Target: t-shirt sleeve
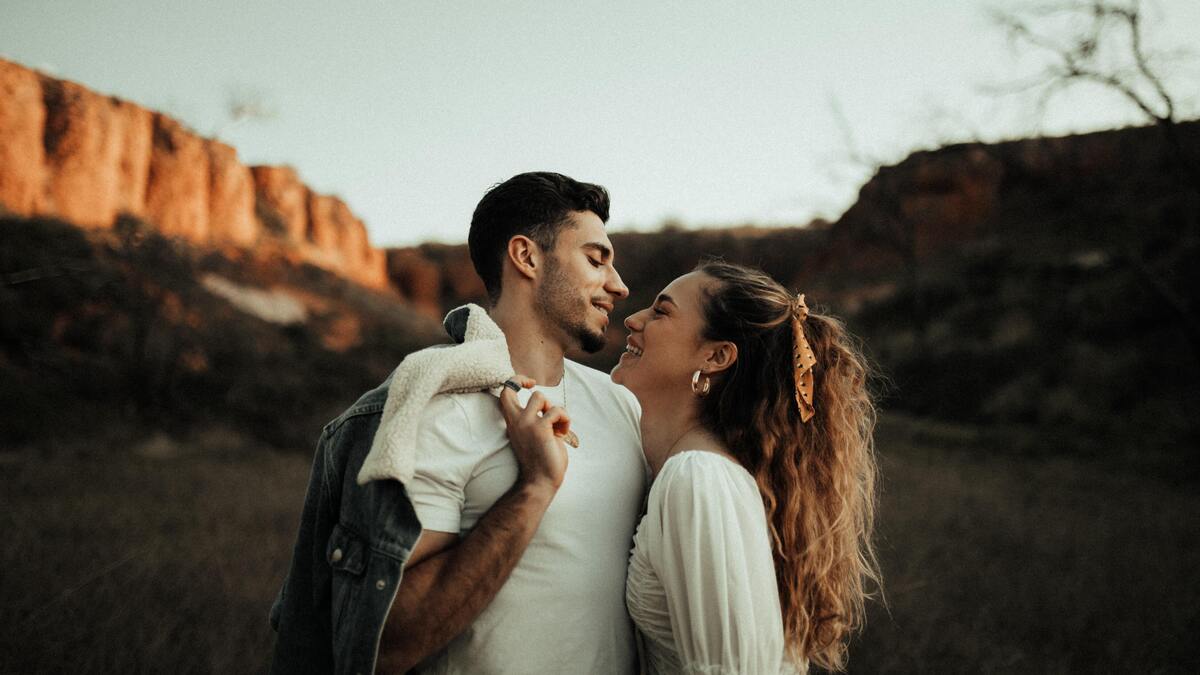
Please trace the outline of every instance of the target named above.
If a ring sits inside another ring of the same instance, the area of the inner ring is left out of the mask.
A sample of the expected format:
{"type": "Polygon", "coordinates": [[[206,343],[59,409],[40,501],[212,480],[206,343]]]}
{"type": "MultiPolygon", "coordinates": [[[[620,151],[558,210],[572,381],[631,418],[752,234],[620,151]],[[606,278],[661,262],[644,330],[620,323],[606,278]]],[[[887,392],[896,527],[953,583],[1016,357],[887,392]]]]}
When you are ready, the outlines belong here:
{"type": "Polygon", "coordinates": [[[662,545],[655,567],[665,591],[673,637],[685,673],[723,674],[730,673],[778,673],[784,656],[781,612],[761,499],[735,472],[740,470],[721,457],[693,451],[674,459],[671,472],[664,471],[658,480],[666,480],[661,501],[662,545]]]}
{"type": "Polygon", "coordinates": [[[452,397],[443,395],[434,397],[422,413],[418,426],[414,476],[406,489],[423,529],[443,532],[460,533],[466,483],[480,457],[471,429],[470,420],[461,404],[452,397]]]}

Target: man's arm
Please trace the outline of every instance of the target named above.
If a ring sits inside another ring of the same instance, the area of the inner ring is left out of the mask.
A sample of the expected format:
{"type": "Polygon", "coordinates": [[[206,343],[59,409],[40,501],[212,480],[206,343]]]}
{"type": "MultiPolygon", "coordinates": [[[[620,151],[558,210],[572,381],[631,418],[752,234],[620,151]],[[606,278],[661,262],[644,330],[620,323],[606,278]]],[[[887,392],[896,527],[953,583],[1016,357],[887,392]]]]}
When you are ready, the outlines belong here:
{"type": "Polygon", "coordinates": [[[466,538],[420,561],[406,571],[384,626],[377,663],[378,672],[401,674],[447,644],[469,626],[497,594],[522,556],[555,492],[553,487],[518,483],[485,514],[466,538]]]}
{"type": "Polygon", "coordinates": [[[560,439],[570,425],[565,411],[551,406],[540,393],[535,393],[524,410],[519,405],[513,392],[506,389],[501,396],[501,407],[521,473],[513,487],[492,506],[466,537],[456,544],[442,533],[417,544],[416,561],[406,571],[383,628],[376,668],[381,672],[403,673],[451,641],[472,623],[499,591],[522,556],[565,475],[568,455],[560,439]]]}

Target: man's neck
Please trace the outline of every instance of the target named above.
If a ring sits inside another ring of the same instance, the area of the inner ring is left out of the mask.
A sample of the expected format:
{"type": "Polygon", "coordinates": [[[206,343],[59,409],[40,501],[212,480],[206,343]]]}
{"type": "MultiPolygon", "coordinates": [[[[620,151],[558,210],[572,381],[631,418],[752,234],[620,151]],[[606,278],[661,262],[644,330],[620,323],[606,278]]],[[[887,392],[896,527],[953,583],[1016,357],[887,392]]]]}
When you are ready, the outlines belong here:
{"type": "Polygon", "coordinates": [[[519,305],[514,302],[506,302],[503,296],[490,311],[489,315],[501,329],[505,335],[513,368],[517,373],[534,379],[538,385],[555,386],[561,381],[563,374],[565,349],[561,343],[548,335],[540,318],[532,307],[519,305]]]}

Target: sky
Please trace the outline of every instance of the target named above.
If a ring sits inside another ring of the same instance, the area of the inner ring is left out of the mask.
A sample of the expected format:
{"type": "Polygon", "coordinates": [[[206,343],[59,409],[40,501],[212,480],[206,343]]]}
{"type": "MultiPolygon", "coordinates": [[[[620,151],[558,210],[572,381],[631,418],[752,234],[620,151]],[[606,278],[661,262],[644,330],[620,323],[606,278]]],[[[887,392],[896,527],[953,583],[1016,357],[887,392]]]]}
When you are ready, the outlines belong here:
{"type": "MultiPolygon", "coordinates": [[[[1137,110],[1107,91],[1084,87],[1062,93],[1040,114],[1032,94],[1000,94],[995,88],[1024,80],[1040,66],[1036,55],[1014,48],[989,17],[988,8],[1013,6],[1013,0],[693,1],[410,2],[397,0],[156,2],[149,0],[1,0],[0,56],[173,115],[200,133],[230,142],[248,164],[291,164],[313,189],[341,196],[366,223],[375,245],[465,241],[473,208],[488,187],[522,171],[551,170],[607,186],[612,196],[611,230],[655,229],[668,219],[692,227],[741,224],[798,225],[817,217],[835,219],[851,204],[874,166],[853,156],[894,163],[914,150],[968,137],[986,140],[1102,129],[1140,122],[1137,110]],[[252,114],[234,119],[233,102],[248,104],[252,114]]],[[[1148,3],[1147,43],[1163,51],[1200,44],[1200,1],[1161,0],[1148,3]]],[[[1196,112],[1198,73],[1190,54],[1168,68],[1186,111],[1196,112]]]]}

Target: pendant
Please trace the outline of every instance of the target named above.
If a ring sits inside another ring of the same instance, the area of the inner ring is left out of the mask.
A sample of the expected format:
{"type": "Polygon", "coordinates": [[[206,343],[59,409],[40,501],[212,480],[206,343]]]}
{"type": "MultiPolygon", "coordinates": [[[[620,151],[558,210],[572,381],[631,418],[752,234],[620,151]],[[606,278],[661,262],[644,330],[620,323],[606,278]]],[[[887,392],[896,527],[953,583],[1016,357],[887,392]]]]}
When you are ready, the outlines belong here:
{"type": "MultiPolygon", "coordinates": [[[[493,396],[499,396],[502,387],[506,387],[516,392],[522,391],[522,387],[511,379],[502,383],[501,387],[495,387],[488,390],[493,396]]],[[[580,447],[580,442],[578,437],[573,430],[569,430],[560,438],[569,446],[576,449],[580,447]]],[[[562,407],[565,409],[565,390],[564,393],[564,402],[562,407]]]]}

